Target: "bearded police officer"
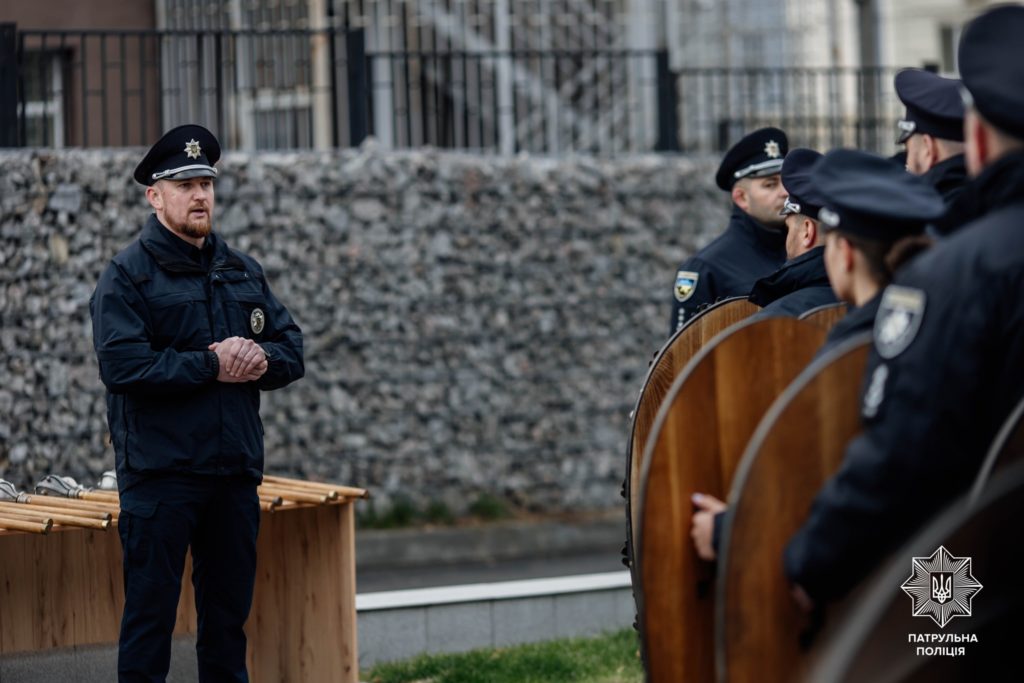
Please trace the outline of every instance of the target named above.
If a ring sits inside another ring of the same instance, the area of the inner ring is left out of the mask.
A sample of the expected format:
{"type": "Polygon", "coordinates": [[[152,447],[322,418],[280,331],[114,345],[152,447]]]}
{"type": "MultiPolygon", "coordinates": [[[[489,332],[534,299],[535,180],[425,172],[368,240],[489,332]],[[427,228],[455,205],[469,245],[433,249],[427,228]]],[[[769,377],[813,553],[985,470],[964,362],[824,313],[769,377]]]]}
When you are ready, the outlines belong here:
{"type": "Polygon", "coordinates": [[[781,213],[786,225],[786,263],[774,273],[757,281],[747,298],[764,309],[755,315],[755,319],[782,316],[796,317],[819,306],[838,303],[829,281],[824,264],[824,235],[817,216],[822,203],[815,185],[811,167],[823,156],[814,150],[798,148],[791,151],[784,160],[781,171],[781,181],[788,195],[781,213]]]}
{"type": "Polygon", "coordinates": [[[967,177],[963,148],[963,128],[964,108],[960,94],[960,81],[918,69],[905,69],[896,74],[894,84],[897,95],[906,107],[906,115],[898,122],[899,134],[897,142],[905,145],[907,170],[921,176],[945,198],[947,203],[951,203],[966,182],[967,177]]]}
{"type": "MultiPolygon", "coordinates": [[[[904,267],[883,294],[874,326],[874,345],[868,361],[861,409],[864,433],[849,444],[842,467],[815,498],[808,520],[792,539],[785,552],[785,567],[799,600],[821,602],[840,597],[940,508],[952,503],[971,484],[997,429],[1020,399],[1024,380],[1024,167],[1024,19],[1024,6],[1002,6],[988,11],[965,27],[959,48],[959,62],[967,106],[965,122],[966,162],[971,180],[951,208],[963,227],[904,267]]],[[[846,220],[839,210],[836,228],[841,231],[846,220]]]]}
{"type": "Polygon", "coordinates": [[[122,512],[119,525],[124,557],[125,603],[119,646],[118,669],[120,682],[165,680],[186,551],[191,548],[198,624],[196,648],[200,681],[247,681],[245,626],[254,585],[259,508],[256,490],[263,470],[263,430],[259,415],[260,391],[280,388],[304,375],[302,333],[287,310],[272,294],[261,266],[251,257],[234,250],[212,231],[215,167],[221,147],[212,133],[199,125],[185,125],[167,132],[149,151],[133,173],[153,209],[138,238],[116,256],[102,274],[90,303],[100,375],[107,389],[108,421],[114,448],[122,512]]]}
{"type": "Polygon", "coordinates": [[[720,189],[730,193],[734,208],[729,223],[724,233],[695,255],[681,264],[675,276],[670,331],[672,335],[701,308],[722,298],[733,296],[746,296],[757,279],[773,272],[785,262],[785,235],[780,214],[786,195],[779,178],[779,173],[788,149],[788,139],[784,132],[776,128],[764,128],[749,134],[733,146],[724,157],[716,174],[716,183],[720,189]]]}

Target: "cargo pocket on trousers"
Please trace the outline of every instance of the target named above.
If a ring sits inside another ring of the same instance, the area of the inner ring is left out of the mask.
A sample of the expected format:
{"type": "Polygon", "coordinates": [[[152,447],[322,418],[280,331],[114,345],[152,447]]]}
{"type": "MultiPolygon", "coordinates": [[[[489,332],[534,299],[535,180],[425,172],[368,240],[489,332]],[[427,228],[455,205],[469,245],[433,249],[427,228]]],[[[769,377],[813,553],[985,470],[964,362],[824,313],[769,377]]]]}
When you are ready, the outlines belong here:
{"type": "Polygon", "coordinates": [[[159,501],[134,501],[129,498],[121,498],[121,511],[118,522],[118,530],[122,546],[123,560],[123,569],[127,572],[130,566],[137,566],[151,551],[146,547],[149,542],[148,535],[144,529],[145,521],[153,518],[159,505],[159,501]]]}

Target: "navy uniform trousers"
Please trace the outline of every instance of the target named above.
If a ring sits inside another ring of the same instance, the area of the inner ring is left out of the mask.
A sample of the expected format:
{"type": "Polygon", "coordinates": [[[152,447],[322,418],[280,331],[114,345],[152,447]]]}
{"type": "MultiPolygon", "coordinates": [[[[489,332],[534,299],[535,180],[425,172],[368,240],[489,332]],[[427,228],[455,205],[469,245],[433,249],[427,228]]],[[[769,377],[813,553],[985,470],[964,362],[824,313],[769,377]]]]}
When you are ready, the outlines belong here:
{"type": "Polygon", "coordinates": [[[119,683],[164,682],[170,665],[171,637],[175,624],[186,552],[191,547],[197,615],[197,641],[198,677],[199,683],[247,682],[245,624],[252,602],[256,564],[256,544],[260,511],[254,478],[175,474],[144,479],[121,493],[120,535],[122,544],[125,593],[125,607],[121,627],[118,666],[119,683]]]}

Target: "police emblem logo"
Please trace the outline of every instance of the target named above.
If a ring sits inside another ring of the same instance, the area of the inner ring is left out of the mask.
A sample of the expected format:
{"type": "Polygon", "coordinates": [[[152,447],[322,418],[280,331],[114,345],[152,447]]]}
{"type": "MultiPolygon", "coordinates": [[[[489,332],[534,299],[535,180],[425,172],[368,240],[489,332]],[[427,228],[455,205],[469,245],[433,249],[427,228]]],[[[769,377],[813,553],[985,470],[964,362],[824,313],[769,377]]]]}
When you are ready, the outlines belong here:
{"type": "Polygon", "coordinates": [[[774,140],[770,140],[765,143],[764,152],[768,157],[773,159],[781,157],[781,152],[779,144],[774,140]]]}
{"type": "Polygon", "coordinates": [[[184,151],[190,159],[198,159],[201,154],[201,150],[198,140],[192,139],[185,143],[185,147],[184,151]]]}
{"type": "Polygon", "coordinates": [[[884,292],[874,326],[874,340],[876,349],[882,358],[889,359],[896,357],[910,345],[916,336],[922,322],[925,307],[926,297],[922,290],[906,287],[891,285],[884,292]]]}
{"type": "Polygon", "coordinates": [[[251,329],[254,334],[259,334],[263,331],[265,323],[265,316],[263,311],[259,308],[254,308],[250,317],[250,323],[251,329]]]}
{"type": "Polygon", "coordinates": [[[697,272],[679,270],[677,273],[675,280],[674,292],[676,300],[681,303],[687,301],[695,292],[699,277],[697,272]]]}
{"type": "Polygon", "coordinates": [[[972,576],[971,557],[954,557],[944,546],[940,546],[930,557],[914,557],[912,561],[912,575],[900,586],[912,601],[912,614],[916,617],[929,617],[942,629],[954,618],[960,616],[971,617],[973,597],[982,589],[982,584],[972,576]]]}

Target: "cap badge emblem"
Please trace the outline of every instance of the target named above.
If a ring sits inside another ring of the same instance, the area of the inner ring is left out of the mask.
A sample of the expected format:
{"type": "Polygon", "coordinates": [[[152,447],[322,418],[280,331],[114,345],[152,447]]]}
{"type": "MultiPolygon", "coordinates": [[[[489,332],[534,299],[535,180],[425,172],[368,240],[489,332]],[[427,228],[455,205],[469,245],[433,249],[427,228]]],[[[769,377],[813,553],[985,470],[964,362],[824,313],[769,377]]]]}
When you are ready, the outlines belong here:
{"type": "Polygon", "coordinates": [[[201,149],[198,141],[194,139],[186,142],[184,151],[190,159],[198,159],[201,153],[201,149]]]}
{"type": "Polygon", "coordinates": [[[773,159],[781,157],[781,153],[779,145],[776,141],[770,140],[765,143],[764,152],[768,157],[773,159]]]}

